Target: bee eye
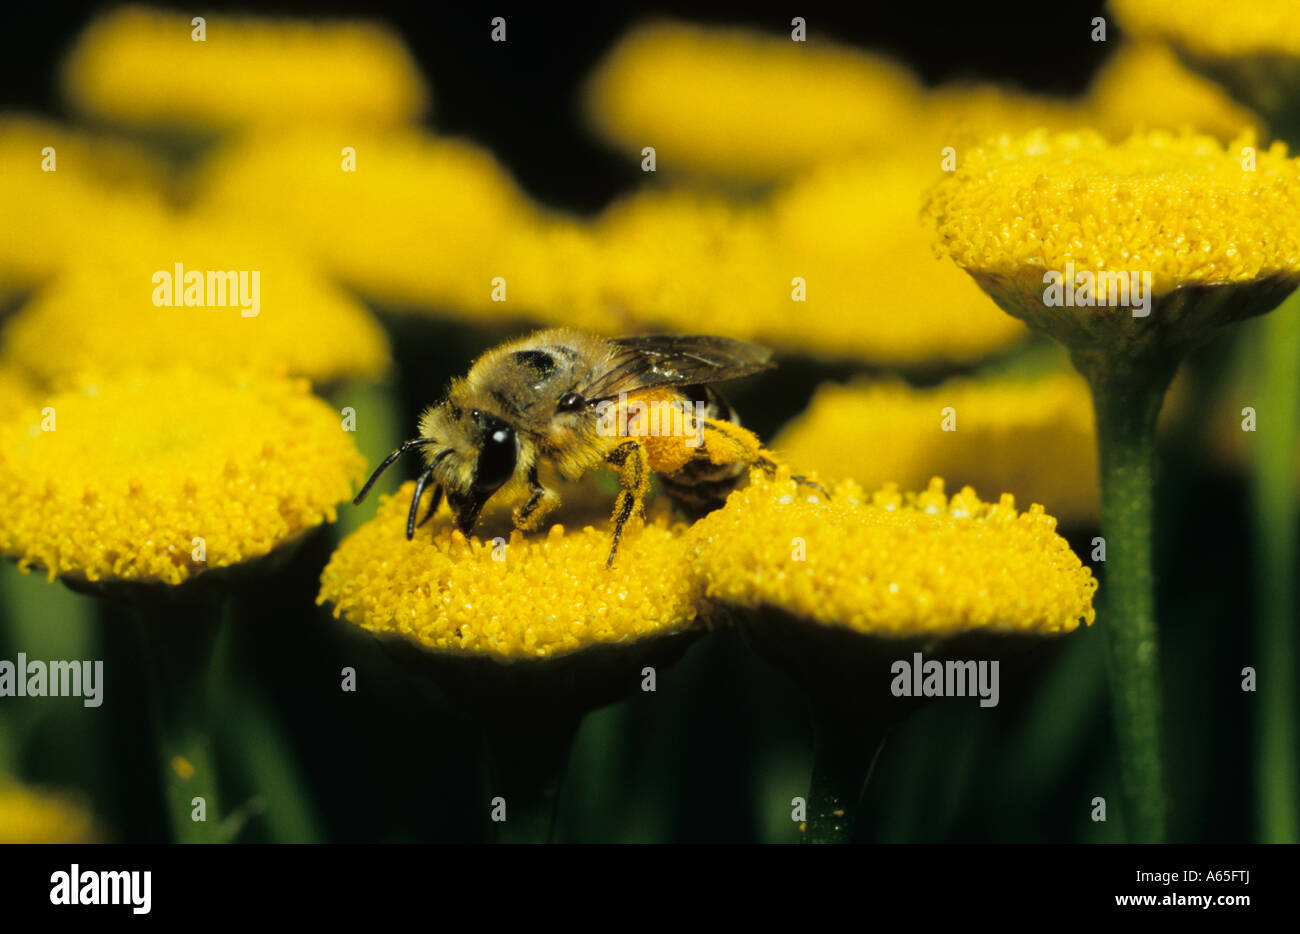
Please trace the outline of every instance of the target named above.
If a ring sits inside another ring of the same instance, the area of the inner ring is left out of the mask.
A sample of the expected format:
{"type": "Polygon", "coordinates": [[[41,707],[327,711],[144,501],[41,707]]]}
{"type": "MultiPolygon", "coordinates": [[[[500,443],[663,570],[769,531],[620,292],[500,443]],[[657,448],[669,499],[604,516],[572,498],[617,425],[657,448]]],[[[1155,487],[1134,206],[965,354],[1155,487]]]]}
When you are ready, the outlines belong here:
{"type": "Polygon", "coordinates": [[[563,395],[558,402],[557,407],[557,412],[567,412],[579,410],[586,404],[586,400],[578,394],[573,392],[570,392],[563,395]]]}
{"type": "Polygon", "coordinates": [[[475,471],[473,486],[480,490],[494,490],[506,482],[514,472],[517,458],[517,446],[514,432],[511,427],[494,419],[482,436],[481,448],[475,471]]]}

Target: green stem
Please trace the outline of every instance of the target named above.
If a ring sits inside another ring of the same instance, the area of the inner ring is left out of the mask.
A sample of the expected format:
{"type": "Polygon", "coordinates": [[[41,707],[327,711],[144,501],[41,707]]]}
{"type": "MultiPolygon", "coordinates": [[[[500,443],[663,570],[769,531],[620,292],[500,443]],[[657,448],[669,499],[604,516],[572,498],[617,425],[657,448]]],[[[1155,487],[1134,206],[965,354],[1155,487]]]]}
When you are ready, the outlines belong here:
{"type": "MultiPolygon", "coordinates": [[[[379,463],[409,435],[403,433],[400,398],[394,387],[354,381],[346,383],[330,392],[330,399],[339,410],[349,406],[355,412],[355,441],[371,468],[379,463]]],[[[380,495],[394,493],[402,482],[403,471],[394,469],[380,477],[366,502],[360,508],[348,504],[340,507],[333,533],[340,541],[375,515],[380,495]]]]}
{"type": "Polygon", "coordinates": [[[216,793],[215,761],[211,751],[209,712],[212,649],[222,616],[220,603],[151,600],[133,605],[142,663],[145,668],[158,757],[169,817],[176,842],[208,843],[221,841],[220,815],[216,793]],[[193,819],[201,797],[204,820],[193,819]]]}
{"type": "Polygon", "coordinates": [[[541,723],[495,724],[489,726],[487,736],[490,816],[495,840],[501,843],[545,843],[554,841],[561,787],[581,717],[558,716],[541,723]],[[494,813],[503,801],[506,820],[496,820],[494,813]]]}
{"type": "Polygon", "coordinates": [[[1166,808],[1161,756],[1159,666],[1152,561],[1152,479],[1156,424],[1163,397],[1174,370],[1173,364],[1124,367],[1080,366],[1091,385],[1096,415],[1101,487],[1101,522],[1107,550],[1102,594],[1109,651],[1108,671],[1116,725],[1126,818],[1135,842],[1163,842],[1166,835],[1166,808]]]}
{"type": "Polygon", "coordinates": [[[808,810],[801,843],[849,843],[853,839],[859,807],[868,779],[884,743],[884,731],[875,724],[824,712],[816,715],[814,760],[807,805],[808,810]]]}
{"type": "Polygon", "coordinates": [[[1272,843],[1295,843],[1298,839],[1298,817],[1300,733],[1297,729],[1297,659],[1300,655],[1295,580],[1298,554],[1296,532],[1297,507],[1296,453],[1300,443],[1300,381],[1295,370],[1300,360],[1300,293],[1295,293],[1262,323],[1263,391],[1258,410],[1258,450],[1253,467],[1253,531],[1255,539],[1255,589],[1258,596],[1254,650],[1258,689],[1258,710],[1255,717],[1255,775],[1257,839],[1272,843]]]}

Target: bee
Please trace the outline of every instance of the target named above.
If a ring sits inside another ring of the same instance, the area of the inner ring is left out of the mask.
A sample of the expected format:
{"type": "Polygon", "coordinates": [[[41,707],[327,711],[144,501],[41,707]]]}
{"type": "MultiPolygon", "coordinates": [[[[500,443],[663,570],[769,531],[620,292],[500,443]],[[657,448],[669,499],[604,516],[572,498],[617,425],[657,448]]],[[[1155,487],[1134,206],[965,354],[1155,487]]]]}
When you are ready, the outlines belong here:
{"type": "MultiPolygon", "coordinates": [[[[466,376],[453,380],[443,401],[424,410],[419,420],[419,435],[401,445],[380,464],[353,500],[358,506],[381,474],[405,453],[419,448],[425,460],[411,499],[406,532],[413,539],[420,504],[426,490],[432,488],[431,502],[421,526],[435,513],[444,495],[460,531],[468,537],[488,500],[500,492],[517,498],[512,521],[521,530],[535,529],[560,499],[542,484],[539,467],[549,463],[562,478],[572,481],[594,468],[605,467],[617,472],[620,488],[614,505],[612,542],[606,566],[612,566],[627,521],[642,512],[651,472],[681,509],[696,518],[720,506],[751,466],[775,474],[776,464],[755,435],[742,426],[713,384],[773,368],[770,350],[748,342],[715,336],[645,336],[608,339],[560,327],[541,331],[490,350],[477,359],[466,376]]],[[[825,491],[807,478],[794,477],[797,482],[825,491]]]]}

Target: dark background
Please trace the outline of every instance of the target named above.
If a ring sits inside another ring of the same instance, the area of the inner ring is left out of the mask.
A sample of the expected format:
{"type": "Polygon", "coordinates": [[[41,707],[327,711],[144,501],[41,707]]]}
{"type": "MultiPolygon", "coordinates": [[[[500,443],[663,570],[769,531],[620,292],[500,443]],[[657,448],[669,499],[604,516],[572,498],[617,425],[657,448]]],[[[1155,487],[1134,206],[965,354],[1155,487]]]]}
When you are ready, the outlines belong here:
{"type": "MultiPolygon", "coordinates": [[[[470,135],[498,155],[532,195],[554,207],[593,211],[639,179],[637,164],[617,158],[583,131],[577,113],[578,88],[600,56],[633,24],[656,15],[723,25],[743,25],[787,36],[792,16],[804,16],[811,37],[830,37],[844,43],[893,54],[913,67],[927,83],[966,77],[1005,80],[1039,92],[1072,93],[1082,89],[1107,48],[1090,40],[1091,18],[1102,13],[1102,3],[1061,0],[1035,5],[1030,15],[1022,3],[945,4],[869,3],[814,5],[806,3],[735,2],[586,5],[534,4],[330,3],[152,4],[201,16],[205,10],[372,18],[387,21],[408,44],[434,91],[432,123],[441,133],[470,135]],[[507,43],[490,42],[490,19],[499,15],[508,19],[507,43]]],[[[20,12],[12,2],[0,14],[0,106],[60,112],[53,67],[89,17],[112,4],[63,2],[32,5],[20,12]]]]}

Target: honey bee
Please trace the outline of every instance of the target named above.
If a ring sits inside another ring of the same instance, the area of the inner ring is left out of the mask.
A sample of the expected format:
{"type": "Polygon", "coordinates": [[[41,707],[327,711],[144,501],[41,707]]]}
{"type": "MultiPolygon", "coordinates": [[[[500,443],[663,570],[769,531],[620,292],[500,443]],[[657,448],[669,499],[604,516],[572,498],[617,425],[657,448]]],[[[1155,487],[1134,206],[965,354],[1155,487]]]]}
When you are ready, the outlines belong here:
{"type": "MultiPolygon", "coordinates": [[[[613,512],[613,538],[606,566],[612,566],[626,523],[641,511],[652,471],[671,498],[688,513],[696,517],[719,507],[751,466],[774,474],[777,466],[753,433],[741,427],[729,405],[711,385],[773,368],[770,350],[751,343],[715,336],[649,336],[608,339],[562,328],[541,331],[492,349],[477,359],[466,376],[452,381],[444,400],[421,413],[418,436],[402,444],[379,465],[353,501],[360,504],[380,475],[402,455],[417,448],[424,454],[424,469],[417,478],[408,516],[407,539],[413,538],[422,496],[432,486],[432,499],[421,526],[436,512],[444,493],[459,529],[468,537],[487,501],[499,492],[517,497],[513,523],[522,530],[535,529],[560,499],[540,481],[539,466],[549,463],[563,479],[573,480],[598,466],[616,470],[620,486],[613,512]]],[[[826,493],[806,477],[794,480],[826,493]]]]}

